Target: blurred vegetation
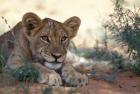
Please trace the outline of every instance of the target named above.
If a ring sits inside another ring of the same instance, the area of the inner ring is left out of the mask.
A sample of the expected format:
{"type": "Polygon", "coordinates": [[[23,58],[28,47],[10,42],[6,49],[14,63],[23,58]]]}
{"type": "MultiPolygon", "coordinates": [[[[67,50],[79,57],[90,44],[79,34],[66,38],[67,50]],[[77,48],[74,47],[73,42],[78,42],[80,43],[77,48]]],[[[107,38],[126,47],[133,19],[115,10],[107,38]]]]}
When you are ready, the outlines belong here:
{"type": "Polygon", "coordinates": [[[37,79],[39,75],[39,73],[37,69],[35,69],[30,63],[28,64],[27,64],[23,66],[16,70],[12,73],[15,78],[20,81],[24,81],[33,82],[37,81],[37,79]]]}
{"type": "Polygon", "coordinates": [[[104,26],[107,31],[111,32],[111,35],[119,42],[124,46],[127,46],[128,48],[129,57],[127,58],[131,58],[136,62],[131,66],[132,71],[137,74],[140,74],[140,37],[139,39],[140,35],[140,13],[139,11],[140,9],[134,9],[134,11],[133,11],[129,9],[123,8],[123,4],[124,0],[114,0],[114,4],[115,8],[114,9],[114,13],[110,14],[110,19],[104,26]]]}
{"type": "Polygon", "coordinates": [[[117,52],[118,51],[112,51],[104,48],[98,47],[100,48],[97,47],[93,47],[95,48],[84,49],[86,48],[82,49],[78,49],[77,52],[78,55],[84,57],[88,59],[93,59],[99,61],[109,61],[111,65],[112,63],[114,66],[115,67],[118,69],[126,69],[125,66],[127,66],[123,63],[125,60],[122,55],[117,52]]]}

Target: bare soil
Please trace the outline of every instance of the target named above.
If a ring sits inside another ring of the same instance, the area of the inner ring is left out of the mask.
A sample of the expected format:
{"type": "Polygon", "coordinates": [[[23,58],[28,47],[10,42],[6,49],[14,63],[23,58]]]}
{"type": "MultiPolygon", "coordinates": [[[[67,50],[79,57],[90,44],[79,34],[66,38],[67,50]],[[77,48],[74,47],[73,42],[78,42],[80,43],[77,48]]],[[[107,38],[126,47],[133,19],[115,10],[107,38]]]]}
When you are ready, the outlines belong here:
{"type": "Polygon", "coordinates": [[[128,72],[123,72],[119,74],[115,82],[111,83],[108,82],[103,80],[99,80],[93,79],[90,80],[88,85],[86,86],[81,87],[78,89],[73,89],[69,87],[54,87],[51,89],[49,89],[47,85],[43,84],[39,84],[35,83],[28,87],[27,85],[23,87],[22,88],[22,84],[18,84],[11,86],[12,85],[4,86],[0,86],[0,94],[140,94],[140,77],[133,74],[134,73],[128,72]],[[70,93],[71,92],[73,93],[70,93]]]}

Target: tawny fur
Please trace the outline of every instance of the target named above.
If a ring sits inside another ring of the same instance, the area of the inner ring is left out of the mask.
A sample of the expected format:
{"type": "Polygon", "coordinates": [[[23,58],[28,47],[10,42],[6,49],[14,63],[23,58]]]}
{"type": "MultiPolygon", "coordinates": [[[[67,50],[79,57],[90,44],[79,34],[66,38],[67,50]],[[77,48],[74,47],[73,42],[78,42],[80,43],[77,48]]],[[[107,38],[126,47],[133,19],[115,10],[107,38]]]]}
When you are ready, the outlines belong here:
{"type": "Polygon", "coordinates": [[[72,38],[76,36],[79,27],[81,22],[79,18],[75,16],[70,18],[63,23],[49,18],[41,19],[40,17],[33,13],[30,12],[25,14],[20,22],[16,25],[8,32],[4,34],[0,37],[0,42],[2,45],[0,45],[1,48],[3,46],[4,50],[4,53],[8,53],[6,55],[7,63],[6,61],[7,66],[8,66],[13,69],[17,69],[24,65],[24,59],[30,62],[35,67],[39,70],[40,74],[40,77],[38,78],[38,82],[42,83],[46,83],[50,85],[61,85],[62,83],[62,78],[67,83],[71,84],[72,85],[84,85],[88,82],[88,78],[83,74],[75,70],[76,69],[72,66],[73,60],[70,60],[69,55],[67,55],[69,43],[72,38]],[[57,69],[61,70],[62,72],[61,74],[57,73],[57,69]],[[55,66],[57,66],[60,65],[60,68],[55,66]],[[72,82],[69,81],[73,80],[72,81],[72,82]]]}

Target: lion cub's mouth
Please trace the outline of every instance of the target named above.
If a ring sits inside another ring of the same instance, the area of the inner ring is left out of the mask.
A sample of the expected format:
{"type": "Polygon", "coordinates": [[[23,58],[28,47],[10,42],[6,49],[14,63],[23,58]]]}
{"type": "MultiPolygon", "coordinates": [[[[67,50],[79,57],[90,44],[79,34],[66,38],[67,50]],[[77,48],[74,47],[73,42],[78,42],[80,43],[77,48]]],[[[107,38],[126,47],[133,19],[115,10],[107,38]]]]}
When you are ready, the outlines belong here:
{"type": "Polygon", "coordinates": [[[44,62],[44,65],[50,69],[52,69],[56,70],[62,67],[62,63],[58,62],[44,62]]]}

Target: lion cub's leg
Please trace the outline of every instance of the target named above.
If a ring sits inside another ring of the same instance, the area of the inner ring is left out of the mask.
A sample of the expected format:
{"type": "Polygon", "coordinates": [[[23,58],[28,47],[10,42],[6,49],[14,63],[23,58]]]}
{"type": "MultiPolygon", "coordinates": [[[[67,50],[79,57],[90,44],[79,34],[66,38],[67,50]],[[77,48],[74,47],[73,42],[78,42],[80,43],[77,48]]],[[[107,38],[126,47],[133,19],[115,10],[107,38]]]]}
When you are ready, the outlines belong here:
{"type": "MultiPolygon", "coordinates": [[[[51,70],[45,67],[39,63],[36,63],[32,61],[27,59],[26,61],[32,62],[32,64],[39,72],[39,77],[37,79],[39,83],[46,83],[50,85],[61,85],[62,83],[62,81],[60,75],[53,70],[51,70]]],[[[25,62],[23,59],[23,55],[19,54],[20,53],[15,53],[13,52],[9,58],[7,64],[8,67],[12,69],[17,69],[23,66],[25,62]]]]}
{"type": "Polygon", "coordinates": [[[88,82],[88,77],[86,75],[79,72],[75,70],[73,66],[70,64],[66,64],[62,69],[62,80],[63,78],[65,82],[70,85],[75,86],[82,86],[87,84],[88,82]]]}
{"type": "Polygon", "coordinates": [[[38,69],[40,73],[40,75],[38,79],[38,82],[41,83],[47,83],[49,85],[54,85],[58,86],[62,85],[62,81],[60,75],[53,70],[51,70],[45,67],[39,63],[34,63],[34,65],[33,63],[34,67],[38,69]]]}

